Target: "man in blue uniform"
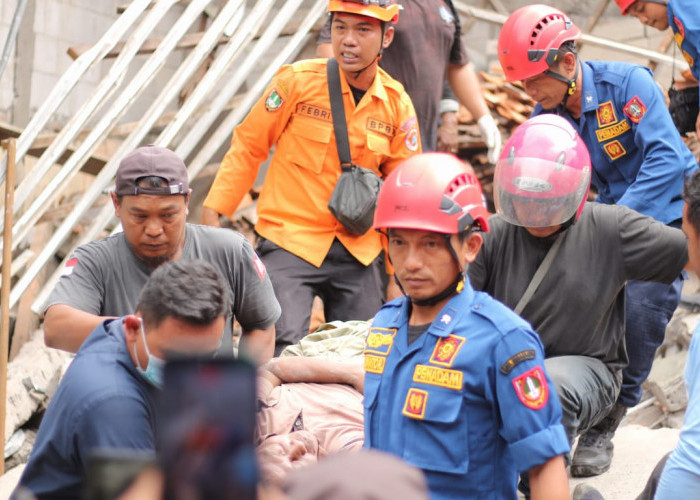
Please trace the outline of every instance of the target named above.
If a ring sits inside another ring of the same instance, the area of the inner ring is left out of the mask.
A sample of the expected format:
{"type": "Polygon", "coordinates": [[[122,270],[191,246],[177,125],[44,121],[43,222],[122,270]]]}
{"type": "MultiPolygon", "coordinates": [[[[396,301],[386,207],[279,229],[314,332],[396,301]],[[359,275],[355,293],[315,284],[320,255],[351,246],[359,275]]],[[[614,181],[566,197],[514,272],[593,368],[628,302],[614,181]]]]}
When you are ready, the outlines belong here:
{"type": "Polygon", "coordinates": [[[116,319],[108,319],[98,325],[82,344],[53,397],[42,420],[29,461],[19,481],[19,488],[28,490],[38,498],[82,499],[88,467],[94,453],[102,449],[138,450],[155,454],[156,415],[156,400],[163,381],[163,366],[165,356],[212,355],[219,344],[231,306],[231,293],[227,283],[212,266],[205,261],[179,259],[159,266],[150,276],[139,295],[135,313],[116,319]]]}
{"type": "Polygon", "coordinates": [[[465,265],[475,259],[483,241],[480,231],[487,230],[487,214],[476,177],[455,157],[437,152],[410,157],[388,176],[379,194],[374,227],[388,237],[388,254],[395,269],[396,281],[406,294],[382,307],[375,317],[366,341],[364,398],[365,414],[365,445],[393,453],[425,472],[432,498],[516,498],[517,474],[529,470],[533,498],[569,498],[563,455],[569,450],[558,399],[544,368],[543,349],[537,335],[526,322],[484,293],[474,291],[465,277],[465,265]]]}
{"type": "MultiPolygon", "coordinates": [[[[517,10],[509,16],[499,36],[498,49],[499,59],[508,81],[522,81],[525,90],[537,103],[533,114],[554,113],[565,117],[580,134],[590,153],[593,169],[591,180],[598,193],[597,202],[627,206],[666,224],[680,227],[682,204],[681,191],[685,177],[697,169],[696,161],[682,140],[665,105],[664,96],[647,68],[622,62],[579,61],[574,44],[582,33],[563,12],[545,5],[528,5],[517,10]]],[[[626,293],[626,342],[629,364],[623,372],[622,387],[618,401],[608,416],[582,436],[572,461],[571,472],[574,477],[600,474],[609,468],[613,451],[612,437],[628,407],[636,405],[641,396],[641,385],[650,371],[656,349],[663,341],[666,326],[679,302],[682,279],[680,275],[672,285],[634,281],[628,283],[626,293]]]]}
{"type": "MultiPolygon", "coordinates": [[[[690,68],[692,74],[696,80],[700,80],[700,14],[696,0],[636,0],[615,0],[622,13],[634,16],[643,24],[663,31],[670,26],[674,34],[674,38],[690,68]]],[[[700,115],[698,109],[697,101],[695,101],[693,111],[696,116],[695,127],[696,132],[700,135],[700,115]]],[[[699,91],[700,87],[695,87],[695,92],[699,91]]]]}

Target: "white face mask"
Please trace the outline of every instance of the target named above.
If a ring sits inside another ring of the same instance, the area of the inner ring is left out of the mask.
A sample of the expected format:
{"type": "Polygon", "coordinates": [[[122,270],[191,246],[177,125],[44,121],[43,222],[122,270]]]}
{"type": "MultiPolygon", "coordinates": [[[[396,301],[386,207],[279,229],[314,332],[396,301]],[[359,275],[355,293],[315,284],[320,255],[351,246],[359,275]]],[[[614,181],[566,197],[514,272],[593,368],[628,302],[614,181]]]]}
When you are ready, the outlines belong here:
{"type": "Polygon", "coordinates": [[[136,367],[138,371],[143,377],[145,379],[155,387],[161,389],[163,385],[163,372],[165,361],[151,354],[147,344],[143,323],[143,319],[139,317],[140,323],[140,330],[145,350],[148,356],[148,362],[145,370],[141,368],[138,356],[136,350],[136,343],[134,343],[134,354],[136,361],[136,367]]]}

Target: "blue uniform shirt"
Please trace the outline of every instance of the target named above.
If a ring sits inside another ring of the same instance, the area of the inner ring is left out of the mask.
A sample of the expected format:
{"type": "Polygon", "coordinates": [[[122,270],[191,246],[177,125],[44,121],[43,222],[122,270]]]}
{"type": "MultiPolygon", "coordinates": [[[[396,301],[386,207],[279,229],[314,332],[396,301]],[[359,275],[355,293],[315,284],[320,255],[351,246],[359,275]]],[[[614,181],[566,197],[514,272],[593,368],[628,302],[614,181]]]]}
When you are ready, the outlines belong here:
{"type": "Polygon", "coordinates": [[[700,325],[694,331],[686,363],[685,374],[685,380],[688,393],[688,403],[678,445],[675,448],[665,466],[654,499],[659,500],[675,500],[685,498],[700,498],[700,353],[700,325]]]}
{"type": "Polygon", "coordinates": [[[364,398],[365,412],[365,446],[393,453],[425,472],[432,498],[515,499],[517,474],[570,450],[561,419],[561,407],[552,385],[544,370],[543,348],[537,335],[526,322],[485,293],[475,292],[468,283],[462,292],[448,302],[428,329],[412,345],[407,345],[408,299],[403,297],[384,305],[375,317],[366,341],[364,398]]]}
{"type": "MultiPolygon", "coordinates": [[[[588,148],[593,166],[592,181],[598,192],[598,202],[624,205],[667,224],[681,218],[683,201],[681,195],[684,178],[698,168],[696,161],[675,127],[666,106],[663,94],[648,68],[623,62],[581,61],[582,81],[582,113],[580,119],[575,120],[560,106],[552,111],[568,119],[581,136],[588,148]]],[[[538,103],[532,116],[546,112],[538,103]]]]}
{"type": "Polygon", "coordinates": [[[99,448],[132,449],[155,452],[155,390],[136,370],[127,349],[121,319],[102,322],[84,342],[62,380],[47,409],[38,431],[35,444],[19,482],[39,498],[82,498],[90,454],[99,448]]]}
{"type": "Polygon", "coordinates": [[[700,80],[700,63],[698,59],[700,51],[700,10],[698,10],[698,5],[697,0],[670,0],[667,5],[667,12],[669,25],[673,31],[675,40],[689,66],[691,71],[695,78],[700,80]]]}

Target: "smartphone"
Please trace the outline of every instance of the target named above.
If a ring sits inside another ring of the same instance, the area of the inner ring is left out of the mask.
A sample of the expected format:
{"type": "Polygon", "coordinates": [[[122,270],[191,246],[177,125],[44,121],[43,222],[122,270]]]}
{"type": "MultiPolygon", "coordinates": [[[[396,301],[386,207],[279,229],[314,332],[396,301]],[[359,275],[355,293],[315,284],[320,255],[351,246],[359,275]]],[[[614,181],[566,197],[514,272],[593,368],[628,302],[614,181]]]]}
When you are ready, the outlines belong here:
{"type": "Polygon", "coordinates": [[[259,472],[256,459],[254,437],[255,428],[256,368],[252,363],[242,359],[175,359],[167,362],[164,371],[164,384],[159,403],[156,438],[158,443],[158,461],[163,471],[165,480],[165,499],[205,500],[255,499],[259,472]]]}

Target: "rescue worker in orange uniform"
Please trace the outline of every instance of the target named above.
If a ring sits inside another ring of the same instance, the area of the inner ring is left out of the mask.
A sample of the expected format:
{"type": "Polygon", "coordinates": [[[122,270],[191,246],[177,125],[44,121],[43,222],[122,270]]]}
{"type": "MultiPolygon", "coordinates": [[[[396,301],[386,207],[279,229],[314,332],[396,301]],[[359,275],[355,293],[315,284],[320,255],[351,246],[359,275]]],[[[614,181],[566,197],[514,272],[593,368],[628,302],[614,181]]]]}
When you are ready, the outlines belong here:
{"type": "MultiPolygon", "coordinates": [[[[332,215],[327,205],[341,172],[332,119],[325,59],[301,61],[282,67],[243,122],[235,128],[230,148],[222,162],[202,210],[202,223],[219,226],[219,215],[231,216],[254,182],[260,165],[266,160],[271,147],[276,146],[257,204],[258,219],[255,229],[259,237],[257,250],[268,271],[283,312],[276,325],[276,355],[285,347],[296,342],[307,333],[314,295],[323,299],[326,321],[371,318],[382,304],[384,296],[382,248],[378,234],[371,230],[361,235],[350,234],[332,215]]],[[[352,162],[385,178],[403,159],[421,152],[420,135],[413,105],[403,87],[377,66],[383,50],[391,43],[400,8],[387,0],[329,0],[328,11],[332,19],[332,48],[340,70],[342,95],[352,162]]]]}

